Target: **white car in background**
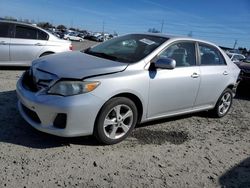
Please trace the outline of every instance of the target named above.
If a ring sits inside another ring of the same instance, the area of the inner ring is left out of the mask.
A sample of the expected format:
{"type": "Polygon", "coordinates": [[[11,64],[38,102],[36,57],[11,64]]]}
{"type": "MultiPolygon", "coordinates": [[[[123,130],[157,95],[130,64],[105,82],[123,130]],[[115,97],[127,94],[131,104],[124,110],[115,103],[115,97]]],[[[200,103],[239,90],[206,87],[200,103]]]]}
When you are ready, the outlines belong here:
{"type": "Polygon", "coordinates": [[[72,50],[72,43],[58,38],[49,32],[34,25],[16,22],[10,21],[0,21],[0,66],[30,66],[33,60],[43,56],[55,53],[63,52],[72,50]]]}
{"type": "Polygon", "coordinates": [[[231,61],[235,62],[239,62],[247,58],[244,56],[244,55],[236,53],[228,53],[226,54],[230,57],[231,61]]]}
{"type": "Polygon", "coordinates": [[[75,33],[68,33],[64,35],[64,39],[68,40],[77,41],[81,42],[85,40],[81,37],[80,37],[75,33]]]}

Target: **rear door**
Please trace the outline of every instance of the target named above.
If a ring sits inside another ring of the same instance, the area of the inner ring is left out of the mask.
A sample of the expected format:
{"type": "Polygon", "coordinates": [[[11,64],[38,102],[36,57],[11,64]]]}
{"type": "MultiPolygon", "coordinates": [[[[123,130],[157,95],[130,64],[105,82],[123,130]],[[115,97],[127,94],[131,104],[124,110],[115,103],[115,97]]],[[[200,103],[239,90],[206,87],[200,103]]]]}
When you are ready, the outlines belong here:
{"type": "Polygon", "coordinates": [[[3,22],[0,22],[0,64],[4,64],[9,63],[10,59],[10,54],[9,50],[10,44],[10,36],[11,24],[3,22]]]}
{"type": "Polygon", "coordinates": [[[199,43],[199,56],[200,62],[201,80],[199,92],[196,100],[195,105],[197,107],[204,107],[213,106],[216,102],[223,91],[227,86],[229,74],[230,74],[230,71],[223,56],[217,48],[211,45],[206,44],[202,43],[199,43]]]}
{"type": "Polygon", "coordinates": [[[48,34],[34,27],[23,25],[21,25],[17,24],[15,28],[14,38],[11,38],[10,43],[10,59],[13,64],[25,64],[30,65],[31,61],[35,59],[39,56],[41,51],[42,51],[46,44],[48,39],[48,34]]]}

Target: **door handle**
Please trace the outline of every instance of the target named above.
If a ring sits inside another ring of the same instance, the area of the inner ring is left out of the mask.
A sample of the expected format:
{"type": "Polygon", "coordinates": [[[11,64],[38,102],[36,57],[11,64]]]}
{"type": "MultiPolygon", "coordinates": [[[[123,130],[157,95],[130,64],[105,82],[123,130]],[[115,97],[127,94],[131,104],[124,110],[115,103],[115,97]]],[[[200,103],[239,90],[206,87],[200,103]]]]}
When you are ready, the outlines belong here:
{"type": "Polygon", "coordinates": [[[199,74],[195,73],[194,73],[190,76],[193,78],[198,78],[199,76],[199,74]]]}
{"type": "Polygon", "coordinates": [[[36,43],[35,46],[42,46],[42,44],[40,43],[36,43]]]}
{"type": "Polygon", "coordinates": [[[228,75],[228,73],[229,72],[225,71],[224,70],[223,75],[228,75]]]}

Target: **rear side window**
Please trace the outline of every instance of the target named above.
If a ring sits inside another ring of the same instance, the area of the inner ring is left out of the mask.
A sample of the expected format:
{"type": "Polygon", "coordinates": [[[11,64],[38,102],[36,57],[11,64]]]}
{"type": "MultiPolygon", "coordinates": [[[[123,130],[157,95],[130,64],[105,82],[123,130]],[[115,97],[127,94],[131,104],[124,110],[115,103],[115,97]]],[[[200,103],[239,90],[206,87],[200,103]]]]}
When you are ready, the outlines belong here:
{"type": "Polygon", "coordinates": [[[200,61],[200,65],[226,65],[226,63],[222,55],[218,49],[212,46],[204,44],[199,44],[200,61]]]}
{"type": "Polygon", "coordinates": [[[9,37],[9,32],[10,24],[6,23],[0,23],[0,37],[6,38],[9,37]]]}
{"type": "Polygon", "coordinates": [[[48,40],[49,37],[48,34],[40,30],[38,30],[38,40],[48,40]]]}
{"type": "Polygon", "coordinates": [[[30,39],[37,39],[37,29],[31,28],[32,27],[18,26],[17,24],[16,29],[15,38],[30,39]]]}

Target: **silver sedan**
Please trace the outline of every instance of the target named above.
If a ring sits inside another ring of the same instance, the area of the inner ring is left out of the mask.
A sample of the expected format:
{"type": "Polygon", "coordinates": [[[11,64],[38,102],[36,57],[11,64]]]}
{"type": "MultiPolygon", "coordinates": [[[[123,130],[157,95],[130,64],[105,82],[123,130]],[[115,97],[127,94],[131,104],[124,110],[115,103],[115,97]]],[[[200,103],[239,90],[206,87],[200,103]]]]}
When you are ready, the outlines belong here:
{"type": "Polygon", "coordinates": [[[51,33],[36,26],[29,24],[11,21],[0,21],[0,66],[30,66],[33,60],[46,55],[62,52],[68,51],[72,51],[72,46],[71,42],[59,39],[51,33]]]}
{"type": "Polygon", "coordinates": [[[227,114],[231,106],[240,70],[219,47],[211,43],[199,40],[169,36],[161,34],[129,34],[110,40],[84,51],[61,53],[40,58],[34,61],[31,68],[21,77],[17,84],[18,104],[19,111],[25,120],[35,128],[41,131],[59,136],[68,137],[90,135],[94,134],[99,141],[106,144],[118,143],[126,138],[134,128],[136,124],[161,118],[207,110],[211,110],[215,116],[222,117],[227,114]]]}

